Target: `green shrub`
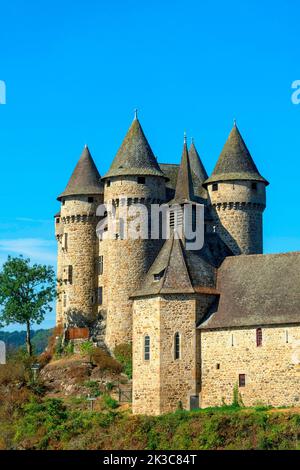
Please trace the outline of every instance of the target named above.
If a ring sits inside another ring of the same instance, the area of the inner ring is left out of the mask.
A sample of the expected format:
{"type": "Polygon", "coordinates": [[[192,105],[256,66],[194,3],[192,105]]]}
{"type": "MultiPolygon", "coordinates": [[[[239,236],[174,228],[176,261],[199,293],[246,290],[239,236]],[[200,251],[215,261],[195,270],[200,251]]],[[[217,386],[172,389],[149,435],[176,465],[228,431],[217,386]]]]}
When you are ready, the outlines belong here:
{"type": "Polygon", "coordinates": [[[114,350],[114,355],[118,361],[122,364],[124,373],[128,376],[129,379],[133,378],[132,377],[132,343],[125,343],[118,345],[114,350]]]}
{"type": "Polygon", "coordinates": [[[103,395],[103,401],[106,406],[111,409],[115,409],[119,406],[118,402],[109,395],[108,394],[104,394],[106,395],[103,395]]]}
{"type": "Polygon", "coordinates": [[[101,395],[101,391],[100,391],[98,382],[91,380],[84,382],[84,384],[85,386],[90,389],[91,394],[96,397],[100,396],[101,395]]]}
{"type": "Polygon", "coordinates": [[[83,355],[87,355],[91,356],[93,352],[94,348],[93,344],[89,341],[85,341],[80,344],[80,353],[83,355]]]}

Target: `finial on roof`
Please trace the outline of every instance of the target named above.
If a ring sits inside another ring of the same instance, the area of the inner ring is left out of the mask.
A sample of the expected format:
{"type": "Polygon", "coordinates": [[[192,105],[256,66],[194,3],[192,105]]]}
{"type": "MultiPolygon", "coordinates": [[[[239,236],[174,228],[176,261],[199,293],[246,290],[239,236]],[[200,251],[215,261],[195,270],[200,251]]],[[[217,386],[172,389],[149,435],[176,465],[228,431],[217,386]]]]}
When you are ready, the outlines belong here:
{"type": "Polygon", "coordinates": [[[86,143],[84,146],[84,148],[87,148],[88,147],[86,143]]]}
{"type": "Polygon", "coordinates": [[[234,121],[234,127],[237,127],[237,122],[235,118],[234,121]]]}
{"type": "Polygon", "coordinates": [[[194,144],[194,138],[192,136],[191,140],[191,144],[194,144]]]}
{"type": "Polygon", "coordinates": [[[139,109],[135,108],[134,113],[134,119],[137,120],[138,116],[138,110],[139,109]]]}
{"type": "Polygon", "coordinates": [[[188,143],[187,142],[187,138],[186,131],[184,131],[184,144],[188,143]]]}

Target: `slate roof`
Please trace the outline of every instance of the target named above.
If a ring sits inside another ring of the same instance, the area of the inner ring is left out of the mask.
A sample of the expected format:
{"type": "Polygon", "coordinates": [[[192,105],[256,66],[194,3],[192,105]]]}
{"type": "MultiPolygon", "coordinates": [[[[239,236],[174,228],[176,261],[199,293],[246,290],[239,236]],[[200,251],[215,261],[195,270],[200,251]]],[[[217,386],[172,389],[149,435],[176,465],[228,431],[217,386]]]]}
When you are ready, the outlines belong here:
{"type": "Polygon", "coordinates": [[[164,174],[168,179],[166,183],[166,188],[170,188],[175,190],[176,186],[177,178],[179,169],[179,165],[177,164],[159,163],[160,168],[164,174]]]}
{"type": "Polygon", "coordinates": [[[216,234],[207,234],[205,245],[202,249],[198,251],[186,250],[181,240],[174,237],[174,234],[170,239],[166,240],[159,254],[147,273],[146,277],[142,280],[140,288],[134,293],[132,297],[137,297],[164,294],[195,293],[202,293],[217,294],[215,287],[216,279],[216,269],[227,255],[233,255],[229,249],[216,234]],[[160,280],[155,280],[154,275],[161,275],[160,280]]]}
{"type": "Polygon", "coordinates": [[[193,183],[194,187],[194,191],[196,195],[202,197],[207,198],[207,191],[203,187],[203,183],[208,177],[207,173],[203,164],[193,141],[189,149],[190,168],[191,167],[193,183]]]}
{"type": "Polygon", "coordinates": [[[189,155],[187,145],[185,140],[184,142],[182,154],[180,166],[178,172],[174,198],[171,202],[174,203],[182,204],[186,202],[193,201],[195,200],[194,188],[190,163],[189,155]]]}
{"type": "Polygon", "coordinates": [[[246,180],[259,181],[263,182],[267,185],[269,184],[267,180],[261,176],[241,135],[236,125],[235,125],[230,133],[227,141],[221,153],[211,176],[204,183],[205,187],[209,183],[220,181],[237,180],[246,180]]]}
{"type": "Polygon", "coordinates": [[[164,176],[164,174],[160,168],[145,135],[138,119],[135,118],[126,135],[121,146],[118,151],[113,161],[109,170],[105,175],[104,178],[126,175],[145,175],[164,176]]]}
{"type": "Polygon", "coordinates": [[[300,323],[300,252],[290,252],[292,253],[261,255],[242,255],[225,259],[218,271],[217,278],[217,289],[220,293],[219,301],[200,326],[201,329],[210,329],[270,325],[274,325],[300,323]]]}
{"type": "Polygon", "coordinates": [[[101,182],[101,177],[98,171],[93,159],[87,146],[85,146],[79,160],[63,193],[60,194],[57,199],[59,200],[65,196],[84,195],[94,195],[103,193],[103,185],[101,182]]]}

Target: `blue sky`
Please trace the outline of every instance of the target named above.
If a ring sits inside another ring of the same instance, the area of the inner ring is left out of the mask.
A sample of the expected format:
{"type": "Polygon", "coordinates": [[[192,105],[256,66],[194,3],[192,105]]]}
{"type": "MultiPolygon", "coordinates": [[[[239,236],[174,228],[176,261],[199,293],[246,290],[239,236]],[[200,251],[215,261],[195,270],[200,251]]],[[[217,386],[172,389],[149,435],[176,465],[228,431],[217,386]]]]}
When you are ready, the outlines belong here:
{"type": "MultiPolygon", "coordinates": [[[[184,129],[194,140],[209,173],[212,169],[235,119],[260,171],[272,183],[268,189],[268,207],[265,213],[265,252],[300,250],[300,223],[298,204],[300,161],[300,106],[292,105],[292,81],[300,79],[299,40],[300,3],[292,0],[282,2],[250,0],[206,2],[197,0],[166,0],[56,1],[46,2],[13,0],[1,4],[0,47],[0,79],[5,81],[7,89],[7,105],[0,105],[1,212],[0,217],[0,264],[9,255],[22,253],[39,262],[55,265],[55,243],[53,231],[53,216],[59,207],[56,197],[64,188],[85,143],[89,146],[101,174],[105,173],[132,120],[134,107],[138,107],[140,120],[151,145],[160,162],[179,162],[184,129]]],[[[53,312],[42,325],[50,326],[55,322],[53,312]]]]}

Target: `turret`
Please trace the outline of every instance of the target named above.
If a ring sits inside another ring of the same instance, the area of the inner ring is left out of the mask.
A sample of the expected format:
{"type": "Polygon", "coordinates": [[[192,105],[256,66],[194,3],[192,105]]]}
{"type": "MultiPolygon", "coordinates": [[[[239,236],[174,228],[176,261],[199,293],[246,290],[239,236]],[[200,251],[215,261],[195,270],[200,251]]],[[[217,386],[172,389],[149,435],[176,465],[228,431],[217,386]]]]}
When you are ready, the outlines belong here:
{"type": "MultiPolygon", "coordinates": [[[[119,221],[120,211],[129,214],[135,204],[142,204],[147,207],[150,213],[151,204],[155,203],[159,204],[165,201],[165,176],[159,166],[143,131],[136,115],[134,120],[108,172],[104,178],[104,195],[105,203],[112,204],[116,211],[116,232],[113,236],[99,241],[100,249],[104,254],[104,270],[107,274],[107,286],[106,290],[107,308],[106,343],[112,350],[115,345],[132,341],[132,302],[131,295],[140,285],[145,275],[158,253],[162,244],[162,240],[153,240],[145,237],[143,232],[136,240],[123,235],[119,221]]],[[[130,214],[129,221],[135,223],[130,214]]]]}
{"type": "Polygon", "coordinates": [[[258,254],[263,252],[263,212],[266,206],[266,187],[269,183],[261,176],[235,123],[212,174],[204,183],[204,187],[209,191],[209,202],[215,215],[215,225],[214,230],[219,234],[235,255],[244,254],[258,254]]]}
{"type": "Polygon", "coordinates": [[[103,202],[103,189],[98,171],[87,146],[86,145],[63,194],[62,192],[57,199],[61,202],[61,209],[56,218],[56,236],[58,244],[58,270],[57,275],[59,283],[58,288],[59,296],[57,302],[57,323],[62,324],[66,322],[66,315],[68,311],[73,310],[90,319],[95,318],[98,311],[98,297],[96,271],[97,257],[98,259],[96,228],[97,223],[96,210],[99,204],[103,202]]]}

